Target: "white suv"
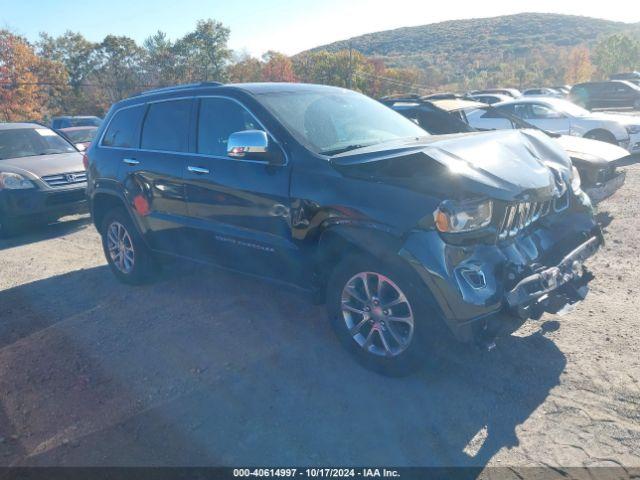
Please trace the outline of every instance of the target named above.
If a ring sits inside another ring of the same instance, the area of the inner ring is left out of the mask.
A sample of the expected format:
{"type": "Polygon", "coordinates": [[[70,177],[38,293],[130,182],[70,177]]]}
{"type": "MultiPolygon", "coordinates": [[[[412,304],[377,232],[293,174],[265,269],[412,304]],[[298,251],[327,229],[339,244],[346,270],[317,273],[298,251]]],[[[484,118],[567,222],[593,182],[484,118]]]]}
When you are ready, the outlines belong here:
{"type": "MultiPolygon", "coordinates": [[[[631,153],[640,153],[640,117],[627,115],[598,113],[593,113],[567,100],[551,98],[520,98],[520,99],[502,102],[492,105],[507,114],[514,115],[538,127],[551,132],[588,138],[604,141],[622,146],[631,153]]],[[[510,121],[484,109],[467,112],[467,118],[470,125],[479,129],[512,129],[510,121]]]]}

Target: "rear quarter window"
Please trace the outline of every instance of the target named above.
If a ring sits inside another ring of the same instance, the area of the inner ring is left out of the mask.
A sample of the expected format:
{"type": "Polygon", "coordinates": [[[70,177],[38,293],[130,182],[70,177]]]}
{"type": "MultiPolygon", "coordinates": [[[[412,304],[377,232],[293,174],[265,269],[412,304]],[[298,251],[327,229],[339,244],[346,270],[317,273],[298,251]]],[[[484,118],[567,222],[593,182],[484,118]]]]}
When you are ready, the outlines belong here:
{"type": "Polygon", "coordinates": [[[102,142],[102,146],[125,148],[137,148],[141,123],[145,108],[144,104],[134,107],[124,108],[115,113],[104,135],[102,142]]]}

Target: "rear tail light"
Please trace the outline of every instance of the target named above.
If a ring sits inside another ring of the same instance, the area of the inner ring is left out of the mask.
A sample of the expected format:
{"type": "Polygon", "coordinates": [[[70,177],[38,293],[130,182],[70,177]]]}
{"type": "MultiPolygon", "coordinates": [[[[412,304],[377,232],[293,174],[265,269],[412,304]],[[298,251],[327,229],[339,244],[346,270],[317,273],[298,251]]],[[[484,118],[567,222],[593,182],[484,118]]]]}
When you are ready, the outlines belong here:
{"type": "Polygon", "coordinates": [[[89,159],[87,153],[83,153],[83,157],[82,159],[83,165],[85,170],[88,170],[89,166],[89,159]]]}

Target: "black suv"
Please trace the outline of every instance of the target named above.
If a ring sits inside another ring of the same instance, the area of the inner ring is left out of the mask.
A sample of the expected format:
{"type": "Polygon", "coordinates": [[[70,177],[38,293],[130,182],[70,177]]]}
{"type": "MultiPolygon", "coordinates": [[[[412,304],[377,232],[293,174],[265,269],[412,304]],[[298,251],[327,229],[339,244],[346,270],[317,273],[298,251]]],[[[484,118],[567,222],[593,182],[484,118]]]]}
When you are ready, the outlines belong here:
{"type": "Polygon", "coordinates": [[[498,131],[432,137],[414,123],[372,99],[349,90],[317,85],[271,83],[228,85],[210,84],[190,85],[148,92],[114,104],[88,153],[89,177],[88,191],[94,223],[102,235],[105,254],[113,273],[123,282],[136,283],[151,279],[160,255],[203,261],[299,286],[327,304],[329,316],[341,341],[367,365],[385,373],[402,374],[424,361],[450,332],[461,341],[491,342],[497,334],[514,331],[526,318],[539,318],[545,310],[554,312],[584,296],[591,277],[582,264],[603,243],[587,197],[580,189],[565,153],[543,134],[538,132],[498,131]]]}
{"type": "Polygon", "coordinates": [[[634,84],[628,81],[620,80],[611,80],[613,81],[591,82],[578,84],[572,87],[570,94],[571,100],[578,104],[583,106],[588,109],[603,108],[631,108],[640,110],[640,86],[634,84]]]}

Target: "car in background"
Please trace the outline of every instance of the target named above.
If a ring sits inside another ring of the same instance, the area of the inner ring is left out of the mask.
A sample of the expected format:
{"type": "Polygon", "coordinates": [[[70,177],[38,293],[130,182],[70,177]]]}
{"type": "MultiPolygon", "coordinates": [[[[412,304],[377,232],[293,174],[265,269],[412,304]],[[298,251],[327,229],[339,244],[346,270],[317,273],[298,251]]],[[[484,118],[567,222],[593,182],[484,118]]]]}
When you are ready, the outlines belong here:
{"type": "MultiPolygon", "coordinates": [[[[544,132],[548,136],[556,140],[570,157],[580,176],[583,190],[587,193],[593,202],[597,203],[610,196],[624,184],[626,172],[618,170],[618,168],[635,162],[626,150],[617,146],[595,140],[544,132]]],[[[383,100],[384,103],[413,121],[432,134],[452,134],[479,131],[468,124],[467,113],[480,109],[490,115],[495,115],[508,121],[513,129],[539,129],[523,120],[505,113],[491,106],[462,98],[455,101],[434,101],[414,99],[404,99],[398,97],[392,100],[383,100]]]]}
{"type": "Polygon", "coordinates": [[[477,90],[469,92],[469,95],[490,94],[496,94],[505,95],[512,98],[518,98],[522,96],[522,93],[518,89],[512,88],[497,88],[493,89],[487,89],[477,90]]]}
{"type": "Polygon", "coordinates": [[[512,99],[513,97],[501,94],[471,94],[466,97],[482,103],[491,105],[497,103],[507,101],[512,99]]]}
{"type": "Polygon", "coordinates": [[[634,71],[635,72],[630,72],[614,74],[610,76],[610,80],[625,80],[634,84],[640,86],[640,72],[634,71]]]}
{"type": "Polygon", "coordinates": [[[80,126],[76,127],[72,127],[62,128],[56,131],[68,140],[75,145],[78,150],[82,151],[86,150],[95,137],[98,127],[96,126],[80,126]]]}
{"type": "MultiPolygon", "coordinates": [[[[502,112],[521,119],[533,125],[549,132],[588,138],[606,142],[621,146],[631,153],[640,153],[640,118],[633,116],[617,114],[608,114],[597,112],[591,112],[567,100],[553,98],[531,97],[499,103],[492,105],[502,112]]],[[[468,121],[471,126],[482,130],[512,128],[508,120],[488,112],[478,110],[467,114],[468,121]]]]}
{"type": "Polygon", "coordinates": [[[510,333],[526,321],[585,298],[591,276],[583,264],[604,242],[588,197],[580,190],[579,179],[566,153],[546,135],[535,130],[476,132],[454,136],[432,136],[410,120],[366,96],[343,88],[295,83],[186,85],[147,92],[115,103],[88,152],[88,191],[94,223],[102,237],[105,256],[115,277],[128,284],[153,280],[158,257],[164,255],[214,264],[295,285],[327,304],[328,317],[340,341],[367,367],[396,376],[432,362],[436,349],[450,338],[487,345],[496,335],[510,333]]]}
{"type": "Polygon", "coordinates": [[[99,117],[93,116],[58,116],[53,118],[51,124],[51,129],[58,130],[64,128],[84,126],[88,126],[99,127],[103,121],[99,117]]]}
{"type": "Polygon", "coordinates": [[[570,99],[577,104],[589,110],[610,108],[621,109],[631,109],[640,110],[640,86],[625,80],[614,80],[610,81],[592,82],[581,83],[573,86],[570,93],[570,99]]]}
{"type": "Polygon", "coordinates": [[[47,223],[68,215],[86,211],[87,205],[85,193],[86,185],[86,172],[83,165],[83,156],[74,146],[54,131],[38,124],[20,123],[0,123],[0,235],[9,235],[15,232],[19,226],[29,223],[47,223]]]}
{"type": "Polygon", "coordinates": [[[524,96],[539,96],[548,97],[563,98],[564,96],[560,91],[550,88],[532,88],[524,90],[522,94],[524,96]]]}
{"type": "Polygon", "coordinates": [[[569,85],[560,85],[558,86],[552,86],[551,88],[559,92],[565,97],[569,95],[571,88],[571,86],[569,85]]]}

